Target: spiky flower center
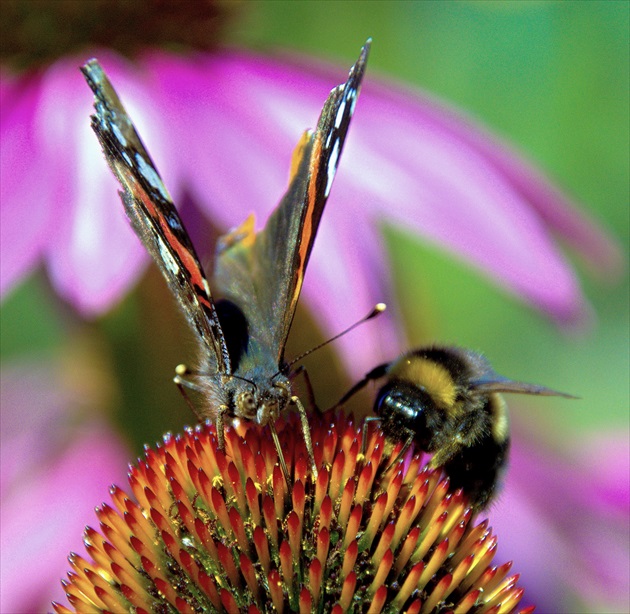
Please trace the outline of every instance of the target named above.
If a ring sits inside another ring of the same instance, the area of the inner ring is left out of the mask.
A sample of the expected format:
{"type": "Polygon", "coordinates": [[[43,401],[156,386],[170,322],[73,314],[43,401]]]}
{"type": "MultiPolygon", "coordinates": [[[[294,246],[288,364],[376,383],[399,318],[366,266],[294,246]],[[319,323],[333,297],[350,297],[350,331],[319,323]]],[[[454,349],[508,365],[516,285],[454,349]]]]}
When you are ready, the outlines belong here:
{"type": "MultiPolygon", "coordinates": [[[[130,471],[129,480],[135,500],[116,487],[111,490],[114,506],[104,504],[97,510],[101,533],[88,528],[84,539],[91,562],[73,553],[70,558],[72,568],[65,586],[69,601],[76,610],[155,612],[400,612],[513,612],[524,592],[516,586],[518,576],[508,576],[511,563],[492,567],[497,541],[485,522],[472,527],[472,513],[460,492],[449,493],[449,484],[438,471],[421,467],[421,457],[408,455],[406,461],[389,468],[398,448],[390,449],[378,429],[371,433],[365,455],[360,454],[361,430],[350,420],[337,413],[326,418],[314,415],[311,427],[319,475],[314,481],[295,416],[278,425],[282,445],[294,482],[290,490],[277,463],[277,455],[266,429],[241,426],[226,431],[226,454],[218,450],[214,428],[206,424],[177,437],[168,436],[130,471]]],[[[69,612],[64,606],[55,604],[56,612],[69,612]]]]}

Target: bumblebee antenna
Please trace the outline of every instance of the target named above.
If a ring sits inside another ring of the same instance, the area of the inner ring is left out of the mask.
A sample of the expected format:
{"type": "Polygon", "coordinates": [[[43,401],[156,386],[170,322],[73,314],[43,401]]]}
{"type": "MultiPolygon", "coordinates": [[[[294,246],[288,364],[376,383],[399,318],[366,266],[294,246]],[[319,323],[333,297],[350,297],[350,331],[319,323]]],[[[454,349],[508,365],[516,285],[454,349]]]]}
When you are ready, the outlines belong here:
{"type": "Polygon", "coordinates": [[[287,368],[290,367],[312,353],[318,350],[348,333],[365,322],[383,313],[386,309],[386,303],[377,303],[374,307],[368,314],[350,326],[331,338],[321,343],[298,356],[286,365],[287,368]]]}

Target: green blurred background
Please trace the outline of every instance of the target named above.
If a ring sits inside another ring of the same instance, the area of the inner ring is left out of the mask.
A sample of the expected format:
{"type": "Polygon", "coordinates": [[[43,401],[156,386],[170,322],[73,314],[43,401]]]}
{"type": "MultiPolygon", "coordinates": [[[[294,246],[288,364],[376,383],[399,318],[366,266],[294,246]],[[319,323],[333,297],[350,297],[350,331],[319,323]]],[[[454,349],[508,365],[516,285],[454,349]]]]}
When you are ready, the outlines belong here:
{"type": "MultiPolygon", "coordinates": [[[[620,242],[626,255],[628,248],[629,156],[628,112],[629,96],[629,3],[609,1],[597,2],[246,2],[228,35],[230,44],[258,49],[291,49],[350,65],[366,36],[374,38],[369,75],[382,74],[427,90],[462,108],[511,142],[537,164],[620,242]]],[[[518,421],[554,445],[570,448],[575,436],[598,430],[629,430],[628,272],[617,279],[593,280],[581,262],[574,260],[595,316],[590,330],[564,332],[449,255],[393,229],[384,229],[410,345],[436,340],[482,349],[497,369],[510,377],[540,383],[580,395],[582,401],[533,403],[513,403],[518,421]]],[[[184,328],[170,306],[147,309],[163,283],[153,272],[111,313],[95,323],[81,323],[53,297],[41,273],[20,287],[2,307],[2,357],[12,359],[33,353],[54,357],[80,345],[99,358],[119,383],[119,392],[109,400],[135,449],[192,419],[185,411],[174,417],[171,407],[183,405],[170,381],[174,364],[190,358],[190,344],[183,347],[179,340],[184,328]]]]}

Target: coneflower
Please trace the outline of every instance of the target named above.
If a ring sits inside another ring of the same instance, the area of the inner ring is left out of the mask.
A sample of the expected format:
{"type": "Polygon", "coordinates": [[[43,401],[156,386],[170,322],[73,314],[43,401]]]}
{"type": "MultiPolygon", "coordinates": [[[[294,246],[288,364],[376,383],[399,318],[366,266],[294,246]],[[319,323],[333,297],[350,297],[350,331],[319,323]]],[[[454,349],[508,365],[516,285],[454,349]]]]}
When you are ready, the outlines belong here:
{"type": "Polygon", "coordinates": [[[361,451],[362,426],[339,412],[311,416],[311,427],[319,476],[313,479],[296,415],[291,415],[277,426],[293,482],[289,488],[278,465],[277,454],[268,431],[248,424],[226,430],[226,454],[218,450],[214,427],[208,422],[177,436],[166,435],[162,444],[149,449],[128,474],[132,496],[116,486],[111,487],[112,503],[98,507],[99,531],[87,527],[84,537],[88,558],[72,553],[69,558],[72,569],[64,585],[71,608],[54,603],[55,612],[212,612],[510,612],[515,611],[524,593],[509,563],[493,565],[497,541],[486,521],[474,524],[472,511],[460,491],[450,492],[448,481],[439,471],[424,466],[421,454],[409,455],[395,466],[389,466],[399,449],[388,444],[377,428],[371,433],[365,454],[361,451]]]}

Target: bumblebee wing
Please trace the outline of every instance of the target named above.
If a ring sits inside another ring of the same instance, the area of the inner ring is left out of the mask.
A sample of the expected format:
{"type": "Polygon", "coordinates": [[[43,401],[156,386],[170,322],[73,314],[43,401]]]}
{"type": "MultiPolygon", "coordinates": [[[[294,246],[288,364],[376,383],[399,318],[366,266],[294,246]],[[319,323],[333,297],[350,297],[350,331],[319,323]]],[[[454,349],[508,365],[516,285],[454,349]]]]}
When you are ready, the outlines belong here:
{"type": "Polygon", "coordinates": [[[127,114],[114,89],[99,63],[92,59],[81,69],[95,96],[94,106],[96,113],[92,117],[92,127],[98,138],[108,163],[124,190],[121,195],[126,212],[136,233],[159,267],[188,320],[210,355],[215,356],[217,371],[224,373],[230,373],[230,365],[225,342],[211,295],[210,288],[191,241],[164,185],[131,120],[127,114]]]}
{"type": "Polygon", "coordinates": [[[557,396],[574,399],[579,398],[572,395],[554,390],[549,388],[523,382],[515,381],[508,379],[493,373],[493,374],[469,381],[469,386],[471,391],[475,391],[481,394],[494,393],[511,393],[535,395],[546,396],[557,396]]]}
{"type": "Polygon", "coordinates": [[[218,253],[214,280],[222,295],[234,302],[244,311],[246,319],[251,328],[251,336],[259,340],[265,352],[274,357],[276,365],[282,365],[285,346],[319,223],[330,191],[355,105],[366,65],[370,42],[368,40],[345,83],[333,89],[326,101],[314,132],[306,132],[293,153],[289,185],[286,193],[261,232],[256,235],[244,230],[241,240],[234,240],[234,235],[228,235],[225,248],[218,253]]]}

